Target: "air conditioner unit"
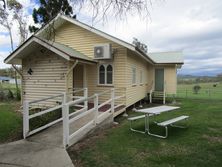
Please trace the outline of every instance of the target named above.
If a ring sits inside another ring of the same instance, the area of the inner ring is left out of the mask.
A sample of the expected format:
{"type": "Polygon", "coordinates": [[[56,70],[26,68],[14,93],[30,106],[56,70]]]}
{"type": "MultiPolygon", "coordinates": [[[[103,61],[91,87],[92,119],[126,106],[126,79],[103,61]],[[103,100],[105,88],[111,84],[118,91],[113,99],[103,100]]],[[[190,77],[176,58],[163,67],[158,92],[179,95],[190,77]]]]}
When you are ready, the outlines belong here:
{"type": "Polygon", "coordinates": [[[111,51],[112,53],[111,49],[112,51],[111,46],[111,44],[98,44],[94,46],[94,59],[112,59],[112,55],[111,51]]]}

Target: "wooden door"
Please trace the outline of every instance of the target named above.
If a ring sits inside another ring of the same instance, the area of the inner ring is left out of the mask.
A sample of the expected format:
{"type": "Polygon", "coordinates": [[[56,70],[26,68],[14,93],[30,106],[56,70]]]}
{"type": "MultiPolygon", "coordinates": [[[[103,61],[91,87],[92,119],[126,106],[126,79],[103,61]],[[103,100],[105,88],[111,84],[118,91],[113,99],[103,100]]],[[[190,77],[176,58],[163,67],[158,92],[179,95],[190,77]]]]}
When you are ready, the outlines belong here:
{"type": "Polygon", "coordinates": [[[155,91],[163,91],[164,89],[164,69],[155,69],[155,91]]]}

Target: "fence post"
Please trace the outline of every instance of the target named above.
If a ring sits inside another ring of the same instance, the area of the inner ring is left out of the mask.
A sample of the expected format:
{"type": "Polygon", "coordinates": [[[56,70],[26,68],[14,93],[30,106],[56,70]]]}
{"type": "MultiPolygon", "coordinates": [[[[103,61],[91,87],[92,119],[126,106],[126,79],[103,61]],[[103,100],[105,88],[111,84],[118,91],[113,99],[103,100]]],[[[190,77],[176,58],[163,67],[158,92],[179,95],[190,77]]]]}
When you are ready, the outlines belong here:
{"type": "Polygon", "coordinates": [[[29,102],[28,101],[24,101],[23,104],[23,138],[25,139],[27,137],[29,130],[29,102]]]}
{"type": "Polygon", "coordinates": [[[69,146],[69,105],[67,104],[63,104],[62,108],[63,124],[63,145],[65,149],[68,144],[69,146]]]}
{"type": "Polygon", "coordinates": [[[115,110],[114,112],[115,108],[114,110],[115,102],[115,90],[113,87],[111,90],[111,112],[114,117],[114,115],[115,110]]]}
{"type": "Polygon", "coordinates": [[[210,98],[211,96],[211,89],[208,90],[209,96],[210,98]]]}
{"type": "Polygon", "coordinates": [[[96,125],[98,122],[98,94],[95,94],[94,101],[94,103],[95,114],[94,121],[96,125]]]}
{"type": "MultiPolygon", "coordinates": [[[[84,98],[87,98],[88,96],[88,89],[86,88],[84,88],[84,98]]],[[[88,100],[85,100],[84,103],[84,107],[87,111],[88,109],[88,100]]]]}

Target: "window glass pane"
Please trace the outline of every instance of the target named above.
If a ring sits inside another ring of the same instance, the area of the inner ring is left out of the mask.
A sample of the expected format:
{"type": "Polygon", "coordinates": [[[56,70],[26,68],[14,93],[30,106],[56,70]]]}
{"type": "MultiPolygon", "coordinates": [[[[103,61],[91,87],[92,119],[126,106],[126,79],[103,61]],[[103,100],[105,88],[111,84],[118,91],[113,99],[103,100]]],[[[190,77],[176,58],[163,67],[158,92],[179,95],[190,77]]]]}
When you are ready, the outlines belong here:
{"type": "Polygon", "coordinates": [[[136,84],[136,68],[134,66],[132,69],[132,84],[136,84]]]}
{"type": "Polygon", "coordinates": [[[99,84],[105,84],[105,68],[102,64],[99,69],[99,84]]]}
{"type": "Polygon", "coordinates": [[[144,82],[143,81],[143,74],[141,70],[140,72],[140,83],[144,82]]]}
{"type": "Polygon", "coordinates": [[[107,84],[112,84],[113,80],[112,75],[113,77],[113,69],[111,65],[108,65],[107,68],[107,84]]]}

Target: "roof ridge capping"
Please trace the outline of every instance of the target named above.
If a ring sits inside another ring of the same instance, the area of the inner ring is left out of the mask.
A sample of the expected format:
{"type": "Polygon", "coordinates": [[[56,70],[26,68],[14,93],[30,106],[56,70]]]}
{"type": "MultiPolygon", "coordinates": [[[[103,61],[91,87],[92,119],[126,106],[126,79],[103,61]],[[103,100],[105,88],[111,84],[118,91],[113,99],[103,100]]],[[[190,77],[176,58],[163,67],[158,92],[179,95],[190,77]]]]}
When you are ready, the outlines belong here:
{"type": "Polygon", "coordinates": [[[181,50],[176,50],[174,51],[162,51],[152,52],[148,52],[148,54],[162,53],[183,53],[183,51],[181,50]]]}

